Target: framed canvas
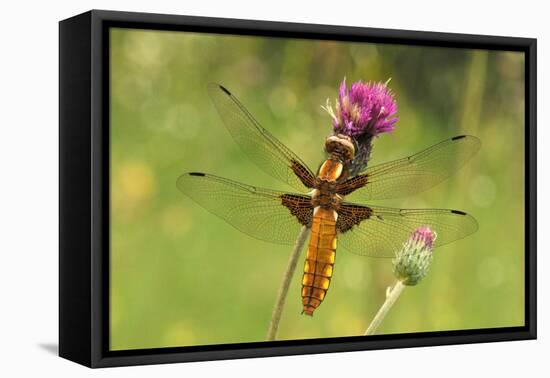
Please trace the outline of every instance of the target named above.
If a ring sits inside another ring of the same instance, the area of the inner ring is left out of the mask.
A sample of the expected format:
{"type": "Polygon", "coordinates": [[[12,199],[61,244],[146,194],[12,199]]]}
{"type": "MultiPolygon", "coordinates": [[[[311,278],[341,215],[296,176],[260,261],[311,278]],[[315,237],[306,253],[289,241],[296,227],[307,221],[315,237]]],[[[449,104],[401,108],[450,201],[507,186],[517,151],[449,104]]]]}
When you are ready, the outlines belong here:
{"type": "Polygon", "coordinates": [[[536,337],[536,150],[536,39],[102,11],[94,10],[60,22],[60,184],[59,355],[90,367],[98,367],[531,339],[536,337]]]}

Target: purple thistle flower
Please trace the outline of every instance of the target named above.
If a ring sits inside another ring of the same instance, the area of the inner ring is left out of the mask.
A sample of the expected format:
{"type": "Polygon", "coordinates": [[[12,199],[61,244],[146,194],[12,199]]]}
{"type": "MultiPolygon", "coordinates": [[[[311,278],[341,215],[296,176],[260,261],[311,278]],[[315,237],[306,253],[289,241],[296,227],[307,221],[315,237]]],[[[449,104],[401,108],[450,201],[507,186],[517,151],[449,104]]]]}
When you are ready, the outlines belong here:
{"type": "Polygon", "coordinates": [[[329,113],[333,119],[333,124],[334,132],[357,138],[358,137],[366,134],[370,136],[379,136],[381,133],[393,131],[395,127],[394,125],[398,119],[395,115],[397,111],[397,106],[392,93],[385,83],[364,83],[360,81],[353,83],[348,90],[345,78],[340,85],[338,99],[336,103],[334,112],[328,100],[325,108],[329,113]]]}
{"type": "Polygon", "coordinates": [[[334,109],[328,100],[324,108],[332,118],[334,134],[343,134],[351,137],[356,145],[356,156],[352,164],[350,173],[352,176],[358,174],[367,165],[372,147],[372,139],[383,133],[393,131],[398,118],[395,114],[397,113],[397,104],[392,93],[386,83],[376,82],[365,83],[361,81],[354,82],[348,90],[345,77],[340,86],[338,97],[334,109]]]}

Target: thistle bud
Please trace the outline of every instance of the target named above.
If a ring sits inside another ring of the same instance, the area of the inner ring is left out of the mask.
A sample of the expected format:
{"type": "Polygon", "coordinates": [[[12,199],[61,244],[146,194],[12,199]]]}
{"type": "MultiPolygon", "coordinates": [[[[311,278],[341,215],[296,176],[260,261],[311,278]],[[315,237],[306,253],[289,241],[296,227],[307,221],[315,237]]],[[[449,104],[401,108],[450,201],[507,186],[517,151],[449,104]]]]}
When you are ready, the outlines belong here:
{"type": "Polygon", "coordinates": [[[437,235],[428,227],[418,227],[404,244],[402,248],[396,253],[396,257],[393,260],[393,270],[394,274],[404,285],[413,286],[420,282],[426,275],[433,257],[432,253],[433,245],[437,235]]]}

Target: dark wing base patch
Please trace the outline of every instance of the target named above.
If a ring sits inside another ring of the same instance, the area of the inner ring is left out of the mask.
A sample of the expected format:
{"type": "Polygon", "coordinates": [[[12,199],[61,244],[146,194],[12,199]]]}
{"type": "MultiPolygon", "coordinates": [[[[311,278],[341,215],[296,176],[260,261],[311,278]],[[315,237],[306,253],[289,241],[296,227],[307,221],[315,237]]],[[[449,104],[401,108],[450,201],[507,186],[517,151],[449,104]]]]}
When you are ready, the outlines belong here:
{"type": "Polygon", "coordinates": [[[291,159],[291,169],[304,185],[305,187],[309,188],[313,188],[315,182],[315,178],[311,173],[311,171],[298,161],[294,159],[291,159]]]}
{"type": "Polygon", "coordinates": [[[313,208],[310,197],[291,194],[284,194],[280,196],[282,205],[288,208],[291,214],[295,216],[302,225],[310,228],[312,223],[313,215],[313,208]]]}
{"type": "Polygon", "coordinates": [[[356,190],[361,188],[365,186],[369,181],[368,173],[350,178],[337,186],[336,191],[338,194],[346,196],[350,194],[356,190]]]}
{"type": "Polygon", "coordinates": [[[363,221],[370,218],[373,212],[369,207],[357,205],[349,204],[342,204],[338,211],[338,218],[336,224],[336,226],[339,232],[343,233],[348,231],[355,226],[359,225],[363,221]]]}

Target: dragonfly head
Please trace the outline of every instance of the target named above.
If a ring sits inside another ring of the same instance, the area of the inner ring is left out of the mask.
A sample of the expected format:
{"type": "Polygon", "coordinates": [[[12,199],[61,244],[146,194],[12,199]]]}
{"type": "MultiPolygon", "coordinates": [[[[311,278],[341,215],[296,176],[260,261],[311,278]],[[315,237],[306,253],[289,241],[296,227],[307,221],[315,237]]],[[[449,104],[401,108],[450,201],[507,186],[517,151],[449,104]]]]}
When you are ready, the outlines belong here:
{"type": "Polygon", "coordinates": [[[339,158],[344,162],[348,162],[354,159],[355,153],[355,148],[352,140],[349,136],[341,134],[328,136],[325,143],[325,148],[328,154],[335,155],[339,158]]]}

